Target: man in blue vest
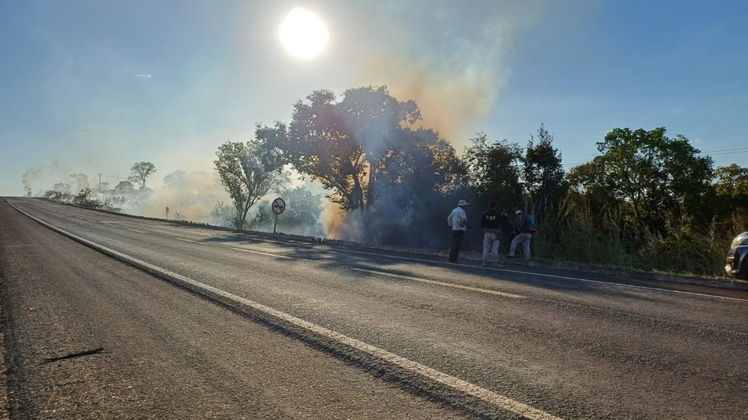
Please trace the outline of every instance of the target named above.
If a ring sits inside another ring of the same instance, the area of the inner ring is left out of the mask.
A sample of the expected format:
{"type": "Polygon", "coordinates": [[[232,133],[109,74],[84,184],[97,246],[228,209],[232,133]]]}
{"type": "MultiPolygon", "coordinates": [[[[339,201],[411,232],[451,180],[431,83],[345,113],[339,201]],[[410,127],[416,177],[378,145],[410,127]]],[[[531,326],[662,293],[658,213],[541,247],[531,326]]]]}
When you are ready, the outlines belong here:
{"type": "Polygon", "coordinates": [[[535,221],[533,216],[529,215],[523,215],[522,210],[517,210],[516,213],[518,220],[518,234],[512,241],[510,251],[508,258],[515,258],[515,252],[518,245],[522,243],[524,255],[526,260],[530,260],[530,245],[533,235],[536,231],[535,221]]]}

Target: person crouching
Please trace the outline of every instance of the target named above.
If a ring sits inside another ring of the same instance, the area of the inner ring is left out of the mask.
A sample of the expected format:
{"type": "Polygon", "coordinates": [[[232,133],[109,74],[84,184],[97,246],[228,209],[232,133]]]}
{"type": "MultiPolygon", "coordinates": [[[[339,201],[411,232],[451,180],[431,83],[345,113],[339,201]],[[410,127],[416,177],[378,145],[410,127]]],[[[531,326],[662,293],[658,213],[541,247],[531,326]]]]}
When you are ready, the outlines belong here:
{"type": "Polygon", "coordinates": [[[507,258],[515,258],[515,252],[518,245],[522,243],[525,260],[530,260],[530,245],[533,235],[536,231],[535,220],[533,216],[529,215],[523,215],[522,210],[517,210],[516,212],[518,224],[518,235],[512,240],[510,252],[507,258]]]}

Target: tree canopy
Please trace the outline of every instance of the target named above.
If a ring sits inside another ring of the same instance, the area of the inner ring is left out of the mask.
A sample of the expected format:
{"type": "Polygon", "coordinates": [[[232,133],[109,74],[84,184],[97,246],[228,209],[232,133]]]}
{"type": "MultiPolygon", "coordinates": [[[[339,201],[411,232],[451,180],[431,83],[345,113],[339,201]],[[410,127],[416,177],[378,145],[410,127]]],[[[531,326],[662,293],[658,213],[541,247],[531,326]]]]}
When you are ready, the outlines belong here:
{"type": "Polygon", "coordinates": [[[218,159],[213,162],[222,184],[226,189],[233,201],[236,212],[235,228],[243,229],[248,211],[255,203],[272,189],[278,186],[282,178],[282,169],[284,165],[284,159],[277,149],[269,146],[259,139],[246,142],[227,142],[220,146],[216,154],[218,159]]]}
{"type": "Polygon", "coordinates": [[[141,189],[145,188],[147,179],[156,172],[156,168],[154,164],[150,162],[143,161],[138,163],[134,164],[131,169],[131,174],[127,179],[134,184],[140,184],[141,189]]]}
{"type": "Polygon", "coordinates": [[[524,160],[524,167],[523,171],[524,187],[527,192],[532,203],[531,213],[535,214],[546,209],[548,205],[553,204],[558,195],[566,184],[565,175],[562,164],[562,157],[560,151],[553,146],[553,135],[546,130],[545,125],[541,124],[537,132],[537,140],[532,136],[527,145],[524,160]]]}
{"type": "Polygon", "coordinates": [[[476,191],[479,196],[484,197],[484,201],[496,201],[500,208],[518,208],[522,202],[523,187],[521,181],[523,163],[522,156],[522,151],[518,144],[509,142],[505,140],[490,143],[485,133],[478,133],[476,137],[472,139],[472,145],[466,148],[463,157],[471,185],[476,191]]]}
{"type": "Polygon", "coordinates": [[[394,229],[384,229],[384,223],[389,226],[402,225],[401,232],[411,229],[433,235],[433,229],[423,225],[432,221],[430,212],[426,218],[423,206],[441,207],[442,196],[452,193],[463,182],[464,171],[453,147],[436,132],[413,127],[420,118],[420,112],[414,101],[399,101],[389,94],[385,87],[362,87],[345,91],[339,101],[333,93],[328,91],[317,91],[295,105],[292,120],[288,127],[278,122],[274,127],[259,127],[257,137],[282,150],[285,158],[298,172],[320,182],[330,193],[327,197],[353,215],[348,220],[358,219],[359,234],[369,239],[394,229]]]}
{"type": "Polygon", "coordinates": [[[395,153],[403,134],[403,125],[414,124],[420,117],[420,112],[413,101],[401,102],[392,97],[384,87],[363,87],[345,91],[340,102],[331,91],[316,91],[307,97],[307,102],[300,101],[295,104],[291,122],[287,130],[283,124],[276,124],[273,133],[266,131],[265,135],[284,151],[286,158],[297,171],[321,182],[325,188],[333,191],[332,200],[348,210],[365,209],[373,205],[376,200],[377,175],[395,153]]]}
{"type": "Polygon", "coordinates": [[[664,231],[666,210],[697,211],[702,195],[708,191],[713,170],[711,158],[699,156],[699,151],[692,146],[686,137],[679,135],[672,139],[665,136],[665,128],[659,128],[649,131],[616,128],[607,134],[603,142],[596,143],[599,154],[592,161],[573,170],[569,178],[576,188],[589,194],[597,194],[608,200],[617,200],[626,206],[629,220],[640,229],[650,229],[654,231],[664,231]]]}
{"type": "Polygon", "coordinates": [[[114,191],[118,193],[131,193],[135,191],[135,188],[132,182],[128,180],[127,180],[119,182],[116,186],[115,185],[114,191]]]}

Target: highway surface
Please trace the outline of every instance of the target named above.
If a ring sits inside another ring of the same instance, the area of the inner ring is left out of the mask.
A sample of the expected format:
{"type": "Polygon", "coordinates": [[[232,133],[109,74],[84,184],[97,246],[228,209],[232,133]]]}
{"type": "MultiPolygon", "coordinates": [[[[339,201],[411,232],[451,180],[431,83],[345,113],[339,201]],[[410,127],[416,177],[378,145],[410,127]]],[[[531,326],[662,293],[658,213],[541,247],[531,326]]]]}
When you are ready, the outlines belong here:
{"type": "Polygon", "coordinates": [[[525,418],[537,419],[748,419],[748,293],[679,286],[670,290],[603,277],[506,266],[504,270],[449,264],[438,258],[247,234],[133,218],[62,205],[38,199],[0,198],[0,282],[9,417],[15,419],[125,418],[376,419],[525,418]]]}

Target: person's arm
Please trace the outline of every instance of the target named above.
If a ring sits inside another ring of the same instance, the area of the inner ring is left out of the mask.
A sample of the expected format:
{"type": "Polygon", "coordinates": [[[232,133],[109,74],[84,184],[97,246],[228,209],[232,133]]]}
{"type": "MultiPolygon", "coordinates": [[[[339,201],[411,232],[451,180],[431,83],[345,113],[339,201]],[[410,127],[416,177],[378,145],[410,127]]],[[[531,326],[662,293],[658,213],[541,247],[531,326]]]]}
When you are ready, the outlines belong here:
{"type": "Polygon", "coordinates": [[[453,226],[453,217],[454,211],[452,211],[449,215],[447,219],[448,226],[451,227],[453,226]]]}

